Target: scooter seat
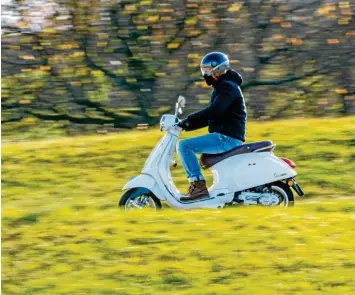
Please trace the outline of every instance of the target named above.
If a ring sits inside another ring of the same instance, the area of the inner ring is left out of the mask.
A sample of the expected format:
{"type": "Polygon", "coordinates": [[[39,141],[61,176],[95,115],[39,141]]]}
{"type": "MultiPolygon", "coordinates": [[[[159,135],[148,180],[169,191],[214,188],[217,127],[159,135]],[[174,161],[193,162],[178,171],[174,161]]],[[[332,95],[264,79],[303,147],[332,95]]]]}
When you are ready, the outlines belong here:
{"type": "Polygon", "coordinates": [[[236,148],[220,154],[201,154],[200,160],[200,164],[203,169],[205,169],[209,168],[223,160],[233,156],[247,153],[256,152],[263,152],[272,151],[275,146],[272,142],[273,141],[266,140],[268,141],[263,141],[252,143],[245,144],[240,146],[236,148]]]}

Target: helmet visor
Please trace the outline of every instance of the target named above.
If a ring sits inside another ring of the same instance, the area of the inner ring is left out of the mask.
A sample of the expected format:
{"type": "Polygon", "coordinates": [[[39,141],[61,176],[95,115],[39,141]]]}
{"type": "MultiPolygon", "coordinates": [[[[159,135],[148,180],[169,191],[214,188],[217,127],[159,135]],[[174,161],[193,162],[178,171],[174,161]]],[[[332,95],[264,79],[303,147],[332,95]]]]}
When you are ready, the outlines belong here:
{"type": "Polygon", "coordinates": [[[201,72],[203,76],[205,75],[212,76],[212,74],[216,71],[223,71],[229,69],[229,62],[228,60],[220,64],[213,67],[211,64],[205,65],[206,64],[201,64],[200,66],[201,72]]]}
{"type": "Polygon", "coordinates": [[[208,65],[201,65],[200,67],[202,75],[202,76],[206,75],[208,76],[212,76],[213,68],[212,66],[208,65]]]}

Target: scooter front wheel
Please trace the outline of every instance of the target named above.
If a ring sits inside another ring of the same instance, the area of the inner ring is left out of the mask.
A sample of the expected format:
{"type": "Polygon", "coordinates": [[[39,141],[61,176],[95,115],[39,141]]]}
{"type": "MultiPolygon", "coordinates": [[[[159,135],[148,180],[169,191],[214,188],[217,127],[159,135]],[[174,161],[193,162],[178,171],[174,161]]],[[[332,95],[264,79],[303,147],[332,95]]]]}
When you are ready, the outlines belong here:
{"type": "Polygon", "coordinates": [[[119,203],[119,207],[123,208],[126,211],[136,210],[149,209],[155,211],[161,208],[161,203],[160,201],[152,192],[145,188],[135,188],[128,190],[121,198],[119,203]]]}

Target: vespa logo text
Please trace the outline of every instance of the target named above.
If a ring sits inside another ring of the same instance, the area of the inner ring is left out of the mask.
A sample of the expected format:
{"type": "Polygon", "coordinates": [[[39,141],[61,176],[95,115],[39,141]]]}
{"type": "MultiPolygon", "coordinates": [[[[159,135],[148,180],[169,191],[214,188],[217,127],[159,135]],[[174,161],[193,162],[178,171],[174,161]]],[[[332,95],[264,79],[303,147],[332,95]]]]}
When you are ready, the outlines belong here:
{"type": "Polygon", "coordinates": [[[274,177],[276,178],[280,177],[285,176],[288,174],[286,173],[282,173],[280,174],[274,173],[274,177]]]}

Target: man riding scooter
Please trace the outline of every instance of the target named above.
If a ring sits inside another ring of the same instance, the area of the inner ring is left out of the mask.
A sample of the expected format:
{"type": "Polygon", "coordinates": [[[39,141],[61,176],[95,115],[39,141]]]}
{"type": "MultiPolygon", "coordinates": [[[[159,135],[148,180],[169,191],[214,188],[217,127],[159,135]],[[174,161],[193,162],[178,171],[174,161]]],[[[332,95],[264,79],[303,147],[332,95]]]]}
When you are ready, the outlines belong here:
{"type": "Polygon", "coordinates": [[[203,109],[190,115],[178,124],[183,130],[190,131],[202,128],[208,126],[209,134],[182,140],[179,142],[177,150],[190,184],[187,195],[180,198],[181,201],[187,201],[200,199],[208,196],[208,190],[197,159],[195,153],[219,154],[230,150],[242,145],[245,140],[246,116],[246,109],[243,95],[239,86],[242,84],[242,78],[239,73],[230,68],[229,60],[227,56],[220,52],[211,52],[202,59],[200,67],[203,76],[206,82],[209,86],[213,86],[214,89],[211,95],[211,100],[209,105],[203,109]]]}

